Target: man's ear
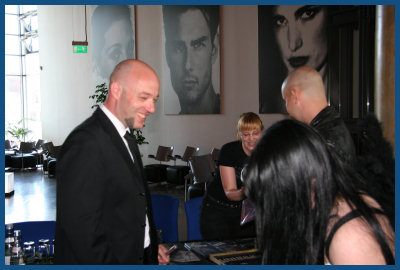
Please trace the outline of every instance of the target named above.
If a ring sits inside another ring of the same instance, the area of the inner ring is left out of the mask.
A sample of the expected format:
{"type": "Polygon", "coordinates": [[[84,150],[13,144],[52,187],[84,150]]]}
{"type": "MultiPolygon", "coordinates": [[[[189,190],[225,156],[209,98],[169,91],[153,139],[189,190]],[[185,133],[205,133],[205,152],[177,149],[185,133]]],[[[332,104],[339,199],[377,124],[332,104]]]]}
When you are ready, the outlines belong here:
{"type": "Polygon", "coordinates": [[[214,64],[217,59],[219,50],[219,26],[213,40],[212,41],[212,64],[214,64]]]}
{"type": "Polygon", "coordinates": [[[293,99],[295,105],[296,103],[297,105],[300,103],[301,97],[301,92],[298,90],[294,88],[293,87],[290,91],[290,93],[293,99]]]}
{"type": "Polygon", "coordinates": [[[119,82],[115,81],[110,84],[109,95],[115,100],[119,100],[122,94],[122,88],[119,82]]]}

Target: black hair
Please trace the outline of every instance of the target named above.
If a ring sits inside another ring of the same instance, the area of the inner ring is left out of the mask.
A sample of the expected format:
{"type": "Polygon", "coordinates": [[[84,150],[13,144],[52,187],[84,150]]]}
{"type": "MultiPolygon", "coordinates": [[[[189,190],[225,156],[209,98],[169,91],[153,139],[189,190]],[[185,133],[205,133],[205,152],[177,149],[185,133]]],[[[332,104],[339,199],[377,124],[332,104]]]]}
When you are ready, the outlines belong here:
{"type": "Polygon", "coordinates": [[[99,43],[94,46],[92,46],[93,50],[93,59],[99,59],[101,51],[105,43],[104,34],[114,21],[117,21],[122,19],[126,19],[131,29],[133,28],[130,19],[130,7],[126,5],[99,5],[94,11],[91,18],[92,26],[92,43],[99,43]]]}
{"type": "Polygon", "coordinates": [[[211,41],[213,41],[217,32],[218,27],[219,23],[219,5],[163,5],[162,9],[163,13],[163,17],[165,34],[166,40],[173,35],[176,31],[179,15],[189,10],[199,10],[203,15],[206,21],[209,28],[211,37],[211,41]]]}
{"type": "Polygon", "coordinates": [[[363,119],[358,121],[356,132],[353,133],[357,135],[358,149],[357,169],[366,180],[365,187],[371,193],[376,194],[376,199],[388,216],[394,230],[395,227],[395,208],[392,202],[395,202],[395,160],[393,156],[393,149],[389,141],[387,141],[383,135],[381,124],[373,114],[369,114],[363,119]]]}
{"type": "Polygon", "coordinates": [[[385,240],[385,236],[374,214],[374,210],[363,201],[361,195],[366,194],[374,198],[373,194],[365,190],[363,179],[334,153],[329,150],[326,143],[316,130],[306,124],[293,120],[284,120],[275,124],[266,130],[250,157],[248,163],[243,172],[243,176],[245,184],[245,192],[249,199],[255,203],[256,209],[256,227],[258,244],[263,253],[263,264],[324,264],[324,256],[325,240],[332,209],[336,198],[343,198],[349,205],[353,205],[374,231],[378,241],[385,240]]]}

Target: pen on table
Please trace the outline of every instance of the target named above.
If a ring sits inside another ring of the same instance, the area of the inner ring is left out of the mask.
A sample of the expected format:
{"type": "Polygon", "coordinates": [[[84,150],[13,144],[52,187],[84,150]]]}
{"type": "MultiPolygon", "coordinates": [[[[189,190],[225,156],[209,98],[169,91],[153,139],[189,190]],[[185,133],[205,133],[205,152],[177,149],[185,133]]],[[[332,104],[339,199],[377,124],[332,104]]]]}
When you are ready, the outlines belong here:
{"type": "Polygon", "coordinates": [[[174,251],[176,248],[177,250],[177,245],[175,245],[171,246],[167,251],[166,254],[168,255],[174,251]]]}

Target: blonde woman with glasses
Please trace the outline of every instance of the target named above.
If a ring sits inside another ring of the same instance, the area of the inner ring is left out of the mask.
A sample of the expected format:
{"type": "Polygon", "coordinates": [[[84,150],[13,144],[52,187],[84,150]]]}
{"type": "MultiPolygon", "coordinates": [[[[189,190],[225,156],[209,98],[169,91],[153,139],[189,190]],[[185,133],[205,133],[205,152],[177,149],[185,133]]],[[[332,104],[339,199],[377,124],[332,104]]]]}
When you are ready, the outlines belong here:
{"type": "Polygon", "coordinates": [[[207,185],[207,190],[202,203],[200,215],[200,230],[204,239],[210,240],[217,239],[219,240],[255,236],[255,232],[254,221],[242,226],[240,224],[242,203],[244,196],[241,178],[241,173],[243,166],[260,139],[264,128],[261,120],[258,115],[252,112],[242,113],[237,123],[238,140],[224,144],[218,156],[216,176],[207,185]]]}

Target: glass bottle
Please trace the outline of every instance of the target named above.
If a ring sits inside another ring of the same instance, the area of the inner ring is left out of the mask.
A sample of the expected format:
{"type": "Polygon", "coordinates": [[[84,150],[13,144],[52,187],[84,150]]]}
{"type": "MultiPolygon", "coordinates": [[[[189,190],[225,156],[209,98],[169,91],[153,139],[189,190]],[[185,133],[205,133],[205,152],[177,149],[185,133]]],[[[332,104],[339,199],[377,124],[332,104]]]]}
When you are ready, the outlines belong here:
{"type": "Polygon", "coordinates": [[[27,264],[33,264],[35,259],[35,243],[34,241],[30,241],[28,242],[24,242],[23,250],[24,254],[24,262],[27,264]]]}
{"type": "Polygon", "coordinates": [[[40,259],[41,259],[43,264],[47,264],[48,258],[49,260],[50,250],[50,243],[49,239],[41,239],[40,238],[38,247],[39,253],[40,259]]]}
{"type": "Polygon", "coordinates": [[[10,262],[12,253],[12,249],[14,242],[14,229],[13,224],[8,224],[6,225],[5,236],[5,265],[10,265],[10,262]]]}
{"type": "Polygon", "coordinates": [[[52,242],[51,250],[50,254],[51,254],[49,261],[49,264],[54,264],[55,252],[55,239],[53,239],[52,242]]]}
{"type": "Polygon", "coordinates": [[[22,244],[21,245],[22,240],[21,231],[19,230],[14,230],[14,243],[12,249],[11,261],[10,264],[15,265],[24,265],[23,255],[23,251],[22,244]]]}
{"type": "Polygon", "coordinates": [[[54,257],[55,253],[55,239],[53,239],[52,242],[52,249],[51,253],[54,257]]]}

